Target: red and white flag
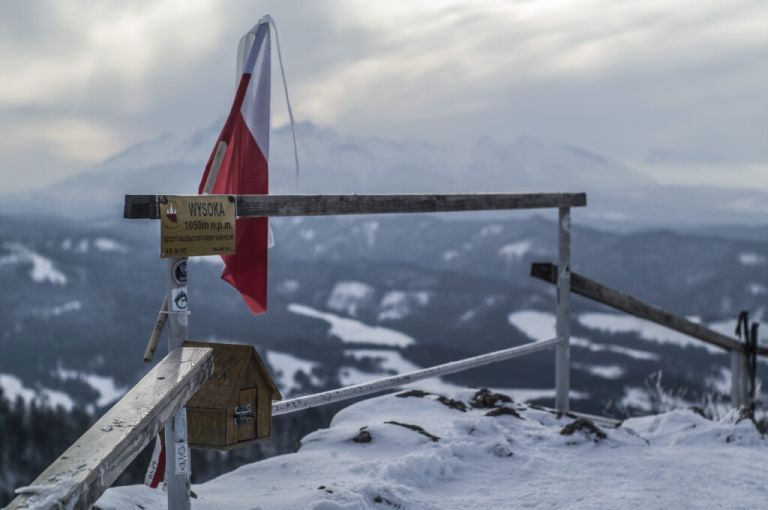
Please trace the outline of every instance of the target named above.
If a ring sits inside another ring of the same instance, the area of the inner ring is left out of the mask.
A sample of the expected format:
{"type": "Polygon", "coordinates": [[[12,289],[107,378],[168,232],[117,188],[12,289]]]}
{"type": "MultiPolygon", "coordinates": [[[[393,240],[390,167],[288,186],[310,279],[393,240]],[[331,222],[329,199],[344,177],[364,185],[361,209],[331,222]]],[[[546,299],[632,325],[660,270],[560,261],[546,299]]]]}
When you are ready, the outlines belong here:
{"type": "Polygon", "coordinates": [[[157,435],[152,455],[145,477],[144,484],[152,488],[157,488],[164,479],[166,458],[164,444],[164,435],[161,433],[157,435]]]}
{"type": "MultiPolygon", "coordinates": [[[[199,186],[199,193],[224,194],[269,194],[268,164],[270,117],[271,49],[269,17],[264,17],[240,42],[240,75],[233,105],[225,124],[207,164],[199,186]],[[215,162],[220,164],[217,170],[215,162]]],[[[221,277],[239,291],[250,310],[255,314],[264,313],[267,307],[268,218],[237,218],[236,223],[236,254],[222,256],[225,265],[221,277]]]]}

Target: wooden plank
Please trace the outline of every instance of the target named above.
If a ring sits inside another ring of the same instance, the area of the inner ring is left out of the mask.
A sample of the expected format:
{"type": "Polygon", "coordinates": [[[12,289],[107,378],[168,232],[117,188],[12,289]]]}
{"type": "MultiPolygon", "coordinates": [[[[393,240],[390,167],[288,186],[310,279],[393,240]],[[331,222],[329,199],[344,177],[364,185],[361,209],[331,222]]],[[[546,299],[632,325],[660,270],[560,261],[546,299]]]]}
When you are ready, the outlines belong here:
{"type": "MultiPolygon", "coordinates": [[[[571,276],[571,291],[584,297],[588,298],[629,314],[653,322],[707,343],[731,351],[744,352],[745,348],[743,343],[701,325],[688,320],[641,301],[629,295],[610,288],[572,271],[571,276]]],[[[531,267],[531,276],[552,284],[556,284],[557,266],[550,263],[533,263],[531,267]]],[[[758,353],[764,355],[768,354],[768,349],[759,346],[758,353]]]]}
{"type": "MultiPolygon", "coordinates": [[[[528,209],[568,207],[581,207],[586,205],[586,193],[541,193],[537,194],[427,194],[377,195],[237,195],[237,216],[242,217],[312,216],[327,215],[406,213],[446,212],[467,211],[528,209]]],[[[131,219],[159,219],[158,195],[125,195],[124,217],[131,219]]]]}
{"type": "Polygon", "coordinates": [[[160,429],[186,402],[209,377],[213,368],[213,353],[211,348],[184,347],[173,350],[35,480],[30,486],[17,489],[19,496],[10,503],[8,509],[82,509],[90,508],[107,488],[113,483],[129,464],[158,433],[160,429]]]}

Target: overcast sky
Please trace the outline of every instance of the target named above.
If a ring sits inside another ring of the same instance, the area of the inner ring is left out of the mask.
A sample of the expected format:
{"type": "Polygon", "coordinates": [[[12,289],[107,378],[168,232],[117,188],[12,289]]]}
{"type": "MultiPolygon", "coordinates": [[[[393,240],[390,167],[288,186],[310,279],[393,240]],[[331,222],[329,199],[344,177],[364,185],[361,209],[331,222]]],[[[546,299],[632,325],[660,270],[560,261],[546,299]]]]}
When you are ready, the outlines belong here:
{"type": "MultiPolygon", "coordinates": [[[[768,0],[619,1],[611,0],[551,1],[411,1],[235,1],[153,0],[141,1],[4,1],[0,5],[0,191],[13,191],[51,182],[79,171],[132,144],[168,133],[187,133],[212,124],[229,112],[234,86],[235,49],[240,36],[264,14],[271,13],[278,24],[296,118],[355,134],[464,144],[486,135],[503,142],[524,134],[583,147],[628,164],[668,182],[701,182],[768,188],[768,0]]],[[[280,125],[287,119],[278,83],[273,84],[273,125],[280,125]]]]}

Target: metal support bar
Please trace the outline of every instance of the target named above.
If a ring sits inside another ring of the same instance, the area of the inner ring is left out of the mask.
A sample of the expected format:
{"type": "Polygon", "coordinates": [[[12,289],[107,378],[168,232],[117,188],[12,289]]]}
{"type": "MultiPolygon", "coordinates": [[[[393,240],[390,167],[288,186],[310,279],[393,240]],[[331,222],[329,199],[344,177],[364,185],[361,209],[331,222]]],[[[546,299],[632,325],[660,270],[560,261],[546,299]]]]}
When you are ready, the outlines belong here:
{"type": "MultiPolygon", "coordinates": [[[[165,426],[165,445],[166,457],[165,478],[167,486],[168,506],[169,510],[190,510],[191,505],[190,500],[191,457],[187,439],[187,431],[186,410],[183,406],[165,426]]],[[[169,258],[167,264],[167,286],[168,292],[166,297],[169,315],[167,322],[168,332],[168,345],[169,351],[181,346],[188,338],[187,258],[169,258]]]]}
{"type": "Polygon", "coordinates": [[[378,380],[278,402],[272,405],[272,416],[292,413],[302,410],[329,404],[395,388],[424,379],[449,374],[532,353],[551,348],[561,342],[558,338],[543,341],[510,348],[427,368],[404,374],[383,378],[378,380]]]}
{"type": "Polygon", "coordinates": [[[557,337],[561,342],[557,345],[555,353],[555,407],[557,411],[565,413],[569,411],[570,376],[570,293],[571,271],[571,222],[570,209],[562,206],[559,210],[558,219],[558,263],[560,269],[557,274],[556,332],[557,337]]]}

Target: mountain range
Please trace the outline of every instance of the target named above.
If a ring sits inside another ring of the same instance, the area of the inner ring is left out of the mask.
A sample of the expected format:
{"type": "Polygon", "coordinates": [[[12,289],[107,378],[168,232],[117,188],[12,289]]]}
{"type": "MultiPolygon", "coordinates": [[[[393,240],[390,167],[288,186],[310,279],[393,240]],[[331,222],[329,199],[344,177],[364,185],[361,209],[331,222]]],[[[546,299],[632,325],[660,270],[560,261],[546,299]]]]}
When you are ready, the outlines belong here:
{"type": "MultiPolygon", "coordinates": [[[[246,342],[257,346],[287,397],[361,382],[554,336],[554,289],[529,277],[531,262],[556,260],[555,211],[401,215],[271,219],[277,244],[270,252],[269,313],[252,317],[236,292],[219,279],[221,264],[217,257],[190,258],[190,336],[195,339],[246,342]]],[[[631,168],[581,149],[527,137],[503,143],[484,138],[465,148],[346,135],[306,123],[298,126],[302,150],[299,193],[346,193],[587,191],[588,207],[573,210],[573,270],[733,336],[737,312],[746,308],[761,324],[762,339],[768,330],[768,231],[765,224],[768,195],[764,189],[742,190],[662,186],[631,168]]],[[[56,185],[0,199],[0,407],[26,401],[67,420],[69,434],[86,425],[83,416],[96,416],[149,370],[141,358],[165,289],[165,262],[160,260],[158,222],[122,220],[124,193],[194,193],[219,124],[186,136],[166,136],[133,147],[80,174],[56,185]]],[[[572,306],[572,406],[581,411],[618,416],[727,400],[730,377],[727,353],[576,297],[572,306]]],[[[428,389],[449,393],[467,385],[502,388],[516,399],[551,405],[553,394],[553,356],[547,352],[431,381],[428,389]]],[[[206,456],[197,471],[200,481],[257,458],[291,450],[299,435],[327,425],[335,408],[276,423],[275,441],[243,456],[206,456]]],[[[277,129],[272,136],[271,187],[277,193],[296,193],[289,129],[277,129]]],[[[25,483],[58,453],[53,449],[8,479],[14,486],[25,483]]],[[[19,441],[19,452],[25,449],[24,428],[0,424],[0,441],[19,441]]],[[[125,481],[138,481],[147,459],[142,458],[125,481]]],[[[0,486],[0,500],[10,496],[13,485],[0,486]]],[[[0,469],[13,470],[13,462],[0,456],[0,469]]],[[[760,363],[757,377],[766,381],[768,365],[760,363]]]]}
{"type": "MultiPolygon", "coordinates": [[[[296,126],[300,150],[300,166],[298,177],[293,161],[291,131],[285,127],[273,130],[270,160],[272,193],[399,193],[516,192],[588,192],[590,206],[580,213],[582,219],[593,225],[620,229],[653,226],[687,226],[709,224],[765,225],[768,214],[768,186],[725,189],[697,185],[683,186],[662,185],[628,166],[581,148],[525,136],[501,142],[485,137],[464,145],[392,140],[337,132],[330,128],[303,123],[296,126]]],[[[40,213],[92,218],[119,217],[123,195],[155,193],[181,194],[194,193],[220,127],[219,122],[187,135],[167,135],[132,146],[82,173],[51,186],[31,192],[1,197],[0,210],[7,213],[22,208],[32,199],[40,213]]]]}

